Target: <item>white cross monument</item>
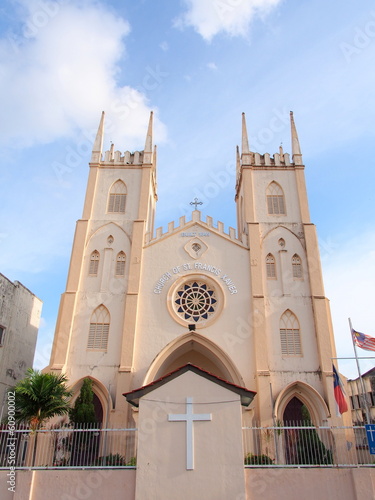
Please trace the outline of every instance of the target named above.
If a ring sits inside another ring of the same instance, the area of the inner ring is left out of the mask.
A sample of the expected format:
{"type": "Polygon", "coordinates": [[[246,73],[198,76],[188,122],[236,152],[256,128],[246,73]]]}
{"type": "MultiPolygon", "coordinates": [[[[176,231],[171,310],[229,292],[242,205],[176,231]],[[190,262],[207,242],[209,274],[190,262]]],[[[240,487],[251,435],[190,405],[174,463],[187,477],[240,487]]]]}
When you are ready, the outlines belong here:
{"type": "Polygon", "coordinates": [[[168,414],[168,421],[186,421],[186,451],[187,455],[186,462],[186,470],[194,470],[193,435],[193,421],[212,421],[212,414],[194,414],[192,406],[193,404],[193,397],[186,397],[186,414],[168,414]]]}

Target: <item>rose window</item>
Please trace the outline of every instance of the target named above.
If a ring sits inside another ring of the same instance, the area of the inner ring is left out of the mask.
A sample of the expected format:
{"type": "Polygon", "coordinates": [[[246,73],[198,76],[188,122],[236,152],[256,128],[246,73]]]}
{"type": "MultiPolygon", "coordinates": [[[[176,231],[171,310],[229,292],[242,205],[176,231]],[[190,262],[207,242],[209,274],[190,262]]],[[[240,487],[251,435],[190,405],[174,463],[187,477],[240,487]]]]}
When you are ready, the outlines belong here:
{"type": "Polygon", "coordinates": [[[214,289],[212,288],[205,282],[196,280],[197,281],[186,282],[176,290],[174,300],[175,310],[180,318],[186,321],[192,321],[196,323],[205,321],[211,317],[215,312],[217,305],[217,300],[214,289]]]}

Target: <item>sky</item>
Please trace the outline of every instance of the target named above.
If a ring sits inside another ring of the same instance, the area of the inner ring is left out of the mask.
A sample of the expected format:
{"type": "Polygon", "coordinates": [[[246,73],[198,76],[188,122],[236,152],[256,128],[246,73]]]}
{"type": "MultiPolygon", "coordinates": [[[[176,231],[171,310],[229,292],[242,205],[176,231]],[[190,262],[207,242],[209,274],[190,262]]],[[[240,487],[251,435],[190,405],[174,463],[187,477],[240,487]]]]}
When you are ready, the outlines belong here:
{"type": "MultiPolygon", "coordinates": [[[[20,281],[44,302],[34,366],[38,369],[48,365],[60,297],[64,292],[76,220],[82,216],[90,153],[102,110],[106,111],[105,150],[112,141],[119,150],[143,150],[150,111],[155,113],[154,141],[158,146],[158,196],[156,228],[184,215],[191,216],[190,202],[197,196],[203,203],[201,211],[228,226],[236,226],[234,195],[235,148],[241,138],[241,113],[245,111],[251,150],[273,155],[282,143],[285,152],[291,152],[288,113],[293,110],[303,155],[312,222],[317,225],[326,295],[330,301],[340,371],[350,379],[358,376],[355,361],[341,358],[354,357],[347,318],[357,330],[375,336],[375,249],[374,202],[375,160],[373,149],[375,130],[375,4],[369,0],[345,2],[337,0],[124,0],[2,0],[0,10],[0,272],[12,280],[20,281]]],[[[375,365],[374,360],[360,360],[363,373],[375,365]]],[[[359,356],[371,356],[371,352],[360,350],[359,356]]]]}

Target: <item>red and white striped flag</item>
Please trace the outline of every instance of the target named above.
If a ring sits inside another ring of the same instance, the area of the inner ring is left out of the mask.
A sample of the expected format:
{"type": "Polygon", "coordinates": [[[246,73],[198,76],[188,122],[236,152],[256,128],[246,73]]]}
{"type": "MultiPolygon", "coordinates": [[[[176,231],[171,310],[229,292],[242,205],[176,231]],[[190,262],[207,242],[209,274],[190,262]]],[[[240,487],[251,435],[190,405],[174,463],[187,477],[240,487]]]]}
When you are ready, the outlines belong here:
{"type": "Polygon", "coordinates": [[[351,331],[355,345],[361,348],[366,350],[375,351],[375,338],[365,334],[358,332],[353,329],[351,331]]]}

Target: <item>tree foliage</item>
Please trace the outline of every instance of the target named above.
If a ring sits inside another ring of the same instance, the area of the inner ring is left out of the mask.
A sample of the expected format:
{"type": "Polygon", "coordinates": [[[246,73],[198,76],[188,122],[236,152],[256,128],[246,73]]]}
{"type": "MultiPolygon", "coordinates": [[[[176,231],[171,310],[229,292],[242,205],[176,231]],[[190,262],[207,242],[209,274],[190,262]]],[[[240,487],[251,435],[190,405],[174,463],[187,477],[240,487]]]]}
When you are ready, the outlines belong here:
{"type": "Polygon", "coordinates": [[[77,398],[73,407],[70,412],[70,419],[75,428],[84,429],[79,433],[73,435],[72,447],[71,464],[75,466],[87,466],[97,459],[99,447],[99,441],[98,434],[91,429],[99,427],[95,414],[94,399],[94,393],[92,387],[92,380],[89,378],[85,378],[82,385],[79,396],[77,398]]]}
{"type": "MultiPolygon", "coordinates": [[[[320,439],[316,430],[311,428],[299,430],[299,437],[297,445],[297,455],[299,464],[320,465],[332,464],[333,462],[332,452],[328,449],[320,439]]],[[[309,427],[313,427],[310,415],[306,406],[304,404],[302,407],[303,426],[309,427]]]]}
{"type": "Polygon", "coordinates": [[[70,420],[75,424],[94,424],[98,422],[95,415],[94,398],[94,393],[92,387],[92,380],[89,378],[84,378],[82,386],[79,395],[75,402],[74,406],[70,412],[70,420]]]}
{"type": "Polygon", "coordinates": [[[44,373],[30,368],[27,372],[25,378],[18,382],[14,388],[15,394],[15,416],[18,423],[27,423],[32,430],[37,430],[49,419],[55,416],[65,415],[69,413],[69,404],[72,393],[67,387],[67,379],[65,375],[52,373],[44,373]]]}

